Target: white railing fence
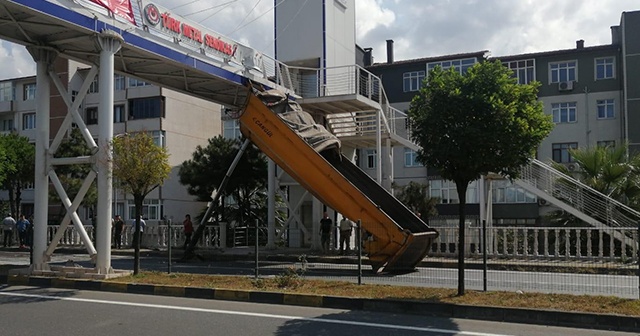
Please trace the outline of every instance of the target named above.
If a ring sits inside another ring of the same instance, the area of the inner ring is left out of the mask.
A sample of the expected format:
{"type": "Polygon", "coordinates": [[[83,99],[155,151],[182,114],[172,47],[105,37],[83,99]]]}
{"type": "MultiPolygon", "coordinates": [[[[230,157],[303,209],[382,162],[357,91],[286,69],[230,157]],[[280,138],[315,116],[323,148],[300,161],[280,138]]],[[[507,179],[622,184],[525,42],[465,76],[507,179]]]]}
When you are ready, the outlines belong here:
{"type": "MultiPolygon", "coordinates": [[[[487,228],[487,257],[494,259],[537,259],[565,261],[621,262],[626,263],[638,260],[637,244],[623,245],[614,237],[613,232],[622,230],[624,234],[638,242],[638,228],[601,229],[589,227],[545,227],[501,226],[487,228]]],[[[170,241],[172,247],[180,247],[185,243],[181,225],[172,225],[171,235],[166,225],[147,227],[142,237],[142,246],[151,249],[166,249],[170,241]]],[[[459,249],[458,240],[458,226],[431,226],[439,232],[439,236],[432,244],[429,257],[457,257],[459,249]]],[[[233,231],[227,233],[225,229],[221,230],[219,226],[207,226],[204,234],[197,246],[204,249],[215,249],[243,245],[238,242],[233,231]],[[233,243],[226,245],[226,235],[231,235],[233,243]]],[[[482,247],[482,228],[468,223],[465,229],[465,250],[467,257],[481,257],[483,252],[482,247]]],[[[66,231],[58,246],[65,247],[76,247],[82,245],[76,229],[70,226],[66,231]]],[[[123,246],[130,247],[133,235],[133,226],[126,225],[123,235],[123,246]]],[[[49,226],[48,238],[53,238],[59,226],[49,226]]],[[[95,238],[93,227],[89,225],[85,227],[90,237],[95,238]]]]}
{"type": "MultiPolygon", "coordinates": [[[[521,259],[539,259],[563,261],[569,261],[620,262],[624,263],[638,260],[637,244],[625,245],[615,238],[614,233],[621,231],[636,242],[638,241],[638,228],[631,228],[601,229],[590,227],[529,227],[515,226],[501,227],[488,227],[486,232],[487,246],[487,257],[492,258],[521,259]]],[[[458,240],[459,228],[451,226],[440,227],[431,226],[439,232],[439,236],[432,244],[432,248],[429,255],[435,257],[454,257],[458,255],[459,247],[458,240]]],[[[465,229],[465,252],[468,257],[481,257],[483,253],[482,244],[482,228],[475,225],[467,225],[465,229]]]]}

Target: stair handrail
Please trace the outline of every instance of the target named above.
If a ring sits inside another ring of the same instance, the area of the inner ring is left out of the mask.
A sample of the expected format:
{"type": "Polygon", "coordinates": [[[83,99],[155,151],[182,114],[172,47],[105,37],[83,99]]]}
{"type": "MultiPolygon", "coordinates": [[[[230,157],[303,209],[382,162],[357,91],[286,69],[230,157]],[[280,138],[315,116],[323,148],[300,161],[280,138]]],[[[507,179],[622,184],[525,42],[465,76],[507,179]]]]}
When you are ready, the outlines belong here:
{"type": "Polygon", "coordinates": [[[595,213],[605,218],[608,225],[613,226],[623,226],[627,227],[636,226],[640,218],[640,212],[637,211],[619,201],[612,198],[599,191],[537,159],[530,159],[529,164],[522,167],[520,179],[529,183],[545,192],[553,197],[557,186],[561,186],[560,181],[573,184],[579,190],[574,190],[574,194],[565,189],[560,191],[560,200],[573,206],[575,205],[584,208],[586,203],[591,203],[591,209],[595,209],[595,213]],[[539,180],[543,175],[537,174],[533,171],[534,167],[540,168],[545,172],[550,175],[545,184],[548,188],[544,189],[535,184],[530,182],[528,178],[539,180]],[[605,201],[598,204],[593,203],[588,200],[599,199],[605,201]],[[620,223],[620,218],[629,223],[620,223]],[[577,202],[583,202],[581,206],[577,202]]]}

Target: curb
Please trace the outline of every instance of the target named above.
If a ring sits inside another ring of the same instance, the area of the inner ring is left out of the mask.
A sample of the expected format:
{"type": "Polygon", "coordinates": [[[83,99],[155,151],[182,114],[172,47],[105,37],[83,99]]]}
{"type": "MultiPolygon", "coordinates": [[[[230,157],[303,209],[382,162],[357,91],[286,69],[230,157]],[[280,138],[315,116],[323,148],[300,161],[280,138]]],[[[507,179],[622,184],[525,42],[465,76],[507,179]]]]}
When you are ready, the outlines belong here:
{"type": "Polygon", "coordinates": [[[379,299],[367,299],[307,294],[299,294],[238,290],[141,284],[104,282],[106,281],[68,279],[30,276],[14,276],[0,275],[0,284],[22,286],[47,287],[163,296],[250,302],[268,304],[291,305],[324,308],[373,311],[371,312],[398,313],[449,318],[460,318],[490,321],[591,329],[640,332],[640,319],[636,317],[617,315],[610,315],[516,308],[488,307],[435,303],[407,300],[379,299]]]}

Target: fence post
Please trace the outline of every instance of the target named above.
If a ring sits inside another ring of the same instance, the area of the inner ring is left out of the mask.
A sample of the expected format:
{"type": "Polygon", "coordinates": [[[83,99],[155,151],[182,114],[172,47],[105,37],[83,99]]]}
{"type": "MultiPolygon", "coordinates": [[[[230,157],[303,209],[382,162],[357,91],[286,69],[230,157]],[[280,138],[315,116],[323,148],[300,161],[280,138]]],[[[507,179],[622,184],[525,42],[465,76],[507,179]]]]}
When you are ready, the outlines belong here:
{"type": "Polygon", "coordinates": [[[356,240],[358,255],[357,259],[358,279],[358,285],[362,285],[362,236],[361,221],[360,218],[357,222],[356,235],[356,240]]]}
{"type": "Polygon", "coordinates": [[[487,250],[486,243],[487,245],[486,224],[486,220],[482,219],[482,246],[483,252],[482,250],[483,258],[483,289],[486,293],[487,289],[487,250]]]}
{"type": "Polygon", "coordinates": [[[167,223],[168,235],[167,241],[168,249],[168,274],[171,274],[172,270],[172,230],[171,226],[172,224],[172,220],[170,219],[167,220],[165,217],[165,222],[167,223]]]}
{"type": "Polygon", "coordinates": [[[255,279],[257,280],[259,277],[259,258],[258,254],[259,250],[258,248],[259,240],[258,234],[259,236],[258,223],[259,219],[256,219],[255,222],[255,279]]]}

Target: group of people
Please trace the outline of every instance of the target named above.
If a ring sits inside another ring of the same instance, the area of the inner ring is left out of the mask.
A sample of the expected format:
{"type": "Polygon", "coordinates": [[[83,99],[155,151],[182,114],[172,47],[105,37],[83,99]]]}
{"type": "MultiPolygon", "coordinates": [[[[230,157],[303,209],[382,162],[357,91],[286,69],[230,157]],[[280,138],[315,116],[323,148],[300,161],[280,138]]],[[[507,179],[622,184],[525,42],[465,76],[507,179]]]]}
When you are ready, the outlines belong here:
{"type": "MultiPolygon", "coordinates": [[[[338,225],[339,232],[339,252],[341,255],[348,254],[352,251],[350,247],[352,231],[355,226],[354,222],[342,215],[342,219],[338,225]]],[[[324,212],[323,217],[320,221],[320,227],[321,245],[323,253],[327,253],[331,250],[329,246],[330,242],[331,233],[333,230],[333,220],[329,217],[327,212],[324,212]]]]}
{"type": "MultiPolygon", "coordinates": [[[[115,248],[120,249],[122,248],[122,236],[124,232],[125,225],[124,221],[120,215],[116,215],[113,222],[114,230],[114,242],[115,248]]],[[[191,216],[187,214],[183,223],[183,228],[185,239],[183,249],[186,249],[190,243],[192,234],[193,234],[194,230],[193,224],[191,220],[191,216]]],[[[134,230],[133,237],[132,248],[136,248],[136,244],[140,244],[141,236],[144,232],[146,225],[144,218],[140,218],[140,229],[139,233],[134,230]]]]}
{"type": "Polygon", "coordinates": [[[19,247],[22,248],[26,248],[31,246],[32,237],[33,231],[33,220],[29,221],[24,214],[20,215],[17,221],[13,218],[12,214],[9,213],[3,220],[2,224],[3,230],[3,247],[11,247],[13,244],[14,230],[17,231],[19,247]]]}

